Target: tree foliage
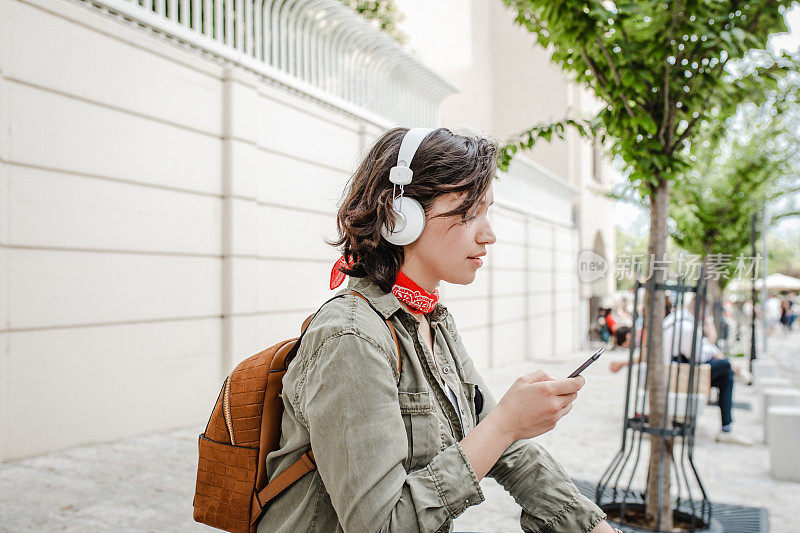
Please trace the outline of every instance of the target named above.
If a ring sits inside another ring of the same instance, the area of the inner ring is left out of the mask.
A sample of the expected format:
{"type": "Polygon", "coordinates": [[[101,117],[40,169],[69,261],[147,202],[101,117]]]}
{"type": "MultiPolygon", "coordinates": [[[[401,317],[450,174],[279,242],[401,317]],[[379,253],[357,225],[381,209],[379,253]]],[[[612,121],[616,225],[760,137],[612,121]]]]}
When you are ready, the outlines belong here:
{"type": "Polygon", "coordinates": [[[351,8],[402,44],[407,43],[407,35],[402,32],[399,28],[398,23],[403,21],[405,17],[398,8],[394,0],[340,0],[343,4],[351,8]]]}
{"type": "MultiPolygon", "coordinates": [[[[702,126],[694,143],[686,148],[691,165],[676,181],[671,194],[670,231],[673,241],[686,251],[699,255],[714,254],[737,255],[749,247],[751,217],[767,203],[770,207],[769,225],[776,225],[786,218],[800,216],[796,200],[800,194],[800,72],[794,72],[781,79],[777,90],[766,92],[761,106],[746,101],[740,105],[735,115],[726,121],[710,122],[702,126]]],[[[630,183],[620,182],[613,191],[604,194],[610,198],[646,208],[646,203],[630,183]]]]}
{"type": "Polygon", "coordinates": [[[538,44],[552,52],[551,58],[580,85],[590,90],[604,105],[596,115],[589,117],[569,117],[552,124],[538,124],[516,135],[504,148],[501,168],[505,169],[517,150],[530,148],[540,139],[563,138],[566,128],[572,126],[585,136],[597,135],[610,144],[611,155],[620,155],[631,182],[646,196],[660,179],[673,179],[684,174],[691,166],[684,149],[692,140],[697,127],[704,122],[719,121],[731,116],[742,101],[760,102],[766,90],[775,89],[779,78],[797,66],[788,55],[738,68],[728,66],[751,49],[765,49],[767,38],[771,33],[787,31],[782,14],[791,1],[692,1],[503,0],[516,11],[516,22],[534,33],[538,44]]]}
{"type": "MultiPolygon", "coordinates": [[[[694,164],[677,182],[672,195],[671,216],[675,223],[671,234],[676,243],[687,251],[701,255],[720,254],[734,256],[743,252],[749,245],[751,217],[759,212],[766,203],[774,203],[787,195],[797,195],[800,187],[800,73],[795,72],[780,81],[778,90],[766,92],[763,104],[757,106],[750,103],[741,104],[736,114],[728,120],[701,128],[702,137],[691,147],[689,157],[694,164]]],[[[771,218],[773,223],[794,214],[794,209],[778,208],[771,218]]]]}

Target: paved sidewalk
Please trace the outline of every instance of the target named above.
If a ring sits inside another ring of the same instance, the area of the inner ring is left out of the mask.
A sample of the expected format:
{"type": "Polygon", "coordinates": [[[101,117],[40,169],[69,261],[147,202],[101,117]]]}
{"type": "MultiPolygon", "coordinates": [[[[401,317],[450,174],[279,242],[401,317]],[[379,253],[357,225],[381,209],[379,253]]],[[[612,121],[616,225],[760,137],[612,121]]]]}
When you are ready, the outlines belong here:
{"type": "MultiPolygon", "coordinates": [[[[79,531],[83,533],[115,530],[132,531],[214,531],[193,521],[191,501],[195,484],[198,425],[162,433],[148,434],[111,443],[77,447],[21,461],[0,464],[0,531],[79,531]]],[[[762,442],[748,448],[713,441],[719,427],[719,411],[707,406],[700,416],[694,459],[712,501],[768,508],[772,533],[796,532],[795,516],[800,507],[800,484],[770,479],[768,451],[762,442]]],[[[588,380],[571,413],[551,432],[537,438],[577,479],[597,480],[619,448],[626,373],[610,374],[608,362],[628,355],[620,350],[608,354],[584,373],[588,380]]],[[[520,506],[494,480],[486,478],[480,482],[487,501],[470,508],[455,521],[456,531],[495,532],[519,531],[520,506]]],[[[554,376],[565,376],[588,355],[581,351],[560,362],[540,361],[484,371],[484,376],[498,400],[517,377],[540,367],[554,376]]],[[[800,380],[800,331],[770,340],[770,351],[795,384],[800,380]]],[[[752,403],[753,411],[734,410],[735,429],[760,438],[764,427],[759,419],[760,406],[752,388],[736,383],[734,401],[752,403]]]]}
{"type": "MultiPolygon", "coordinates": [[[[769,474],[769,453],[763,441],[760,400],[755,388],[737,382],[734,387],[734,402],[750,403],[752,410],[734,409],[734,430],[754,438],[755,444],[749,447],[714,442],[720,427],[719,409],[712,406],[705,406],[698,419],[694,458],[701,478],[712,502],[767,508],[769,515],[770,531],[776,533],[793,533],[798,531],[796,515],[800,509],[800,483],[773,480],[769,474]]],[[[601,360],[584,372],[587,382],[570,414],[559,422],[555,430],[536,439],[563,464],[568,473],[575,478],[593,481],[598,480],[620,447],[626,376],[625,371],[613,375],[608,369],[609,362],[616,359],[627,359],[628,351],[620,349],[602,355],[601,360]]],[[[520,509],[511,496],[492,479],[483,479],[480,484],[488,500],[483,505],[471,507],[455,521],[457,531],[520,531],[519,520],[520,509]]],[[[588,355],[581,353],[573,356],[568,364],[545,362],[505,367],[485,373],[488,385],[496,392],[505,391],[518,376],[540,367],[555,377],[566,375],[588,355]]],[[[769,350],[780,369],[793,385],[800,387],[800,330],[787,335],[769,338],[769,350]]],[[[646,458],[640,465],[637,479],[632,488],[645,489],[646,458]]],[[[735,357],[732,362],[746,365],[746,361],[735,357]]]]}

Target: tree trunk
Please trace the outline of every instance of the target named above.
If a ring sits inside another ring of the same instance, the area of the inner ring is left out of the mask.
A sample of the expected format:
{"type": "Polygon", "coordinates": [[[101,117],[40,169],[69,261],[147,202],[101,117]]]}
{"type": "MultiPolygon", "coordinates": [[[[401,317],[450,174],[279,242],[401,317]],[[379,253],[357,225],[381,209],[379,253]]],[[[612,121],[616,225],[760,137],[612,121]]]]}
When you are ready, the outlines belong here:
{"type": "MultiPolygon", "coordinates": [[[[722,302],[722,293],[717,275],[708,276],[711,255],[712,243],[708,243],[705,248],[705,252],[703,258],[703,271],[707,277],[706,294],[705,303],[710,304],[708,308],[716,334],[713,339],[713,343],[721,347],[722,340],[722,336],[724,332],[723,323],[723,316],[724,308],[722,302]]],[[[710,332],[705,330],[705,323],[701,323],[703,327],[702,334],[710,338],[710,332]]],[[[708,318],[708,314],[704,315],[701,308],[701,313],[699,319],[708,318]]]]}
{"type": "MultiPolygon", "coordinates": [[[[717,336],[713,343],[722,348],[723,338],[723,334],[725,333],[723,321],[724,313],[724,306],[722,300],[722,292],[719,287],[719,280],[714,277],[708,279],[706,302],[710,303],[710,310],[717,336]]],[[[708,336],[708,332],[703,332],[708,336]]]]}
{"type": "MultiPolygon", "coordinates": [[[[751,281],[751,299],[752,305],[750,325],[750,354],[749,369],[752,373],[753,365],[753,360],[757,359],[756,340],[756,313],[757,293],[755,285],[755,277],[757,273],[755,271],[751,281]]],[[[754,212],[751,217],[751,234],[750,239],[751,245],[752,257],[756,258],[756,243],[757,233],[756,229],[757,221],[757,212],[754,212]]]]}
{"type": "MultiPolygon", "coordinates": [[[[647,290],[644,311],[648,315],[651,302],[654,304],[651,324],[646,323],[650,316],[645,317],[645,325],[649,330],[647,334],[648,390],[650,415],[649,420],[650,426],[656,428],[662,427],[666,410],[666,391],[667,367],[663,362],[663,321],[665,314],[665,293],[659,290],[647,290]]],[[[670,531],[673,527],[672,505],[670,488],[671,484],[672,439],[668,437],[662,450],[661,435],[650,434],[650,456],[647,479],[646,512],[650,528],[658,528],[662,531],[670,531]]],[[[657,283],[665,283],[667,229],[670,189],[667,179],[660,178],[658,186],[654,188],[650,197],[650,228],[648,253],[651,264],[649,269],[657,283]]]]}

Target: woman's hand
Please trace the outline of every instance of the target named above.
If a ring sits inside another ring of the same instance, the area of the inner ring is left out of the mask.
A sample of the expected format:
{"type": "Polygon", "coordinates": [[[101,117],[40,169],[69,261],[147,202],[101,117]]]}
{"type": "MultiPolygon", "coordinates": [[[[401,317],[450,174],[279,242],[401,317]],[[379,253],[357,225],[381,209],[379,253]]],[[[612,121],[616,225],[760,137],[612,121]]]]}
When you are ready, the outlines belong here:
{"type": "Polygon", "coordinates": [[[570,411],[578,391],[583,387],[585,380],[582,376],[557,380],[549,376],[541,369],[518,378],[494,408],[501,413],[504,426],[515,440],[532,438],[552,430],[558,421],[570,411]]]}
{"type": "Polygon", "coordinates": [[[623,533],[621,530],[613,527],[607,522],[603,520],[589,533],[623,533]]]}
{"type": "Polygon", "coordinates": [[[610,370],[612,373],[616,373],[626,366],[627,366],[627,362],[625,361],[612,361],[609,365],[610,370]]]}

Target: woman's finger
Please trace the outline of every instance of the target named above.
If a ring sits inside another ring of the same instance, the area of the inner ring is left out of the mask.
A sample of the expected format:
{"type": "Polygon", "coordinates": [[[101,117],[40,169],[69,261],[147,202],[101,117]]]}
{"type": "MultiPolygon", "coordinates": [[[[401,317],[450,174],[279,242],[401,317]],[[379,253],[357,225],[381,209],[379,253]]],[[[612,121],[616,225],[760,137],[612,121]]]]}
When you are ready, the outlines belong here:
{"type": "Polygon", "coordinates": [[[556,415],[557,419],[561,418],[571,411],[573,404],[574,403],[570,402],[559,410],[556,415]]]}
{"type": "Polygon", "coordinates": [[[558,397],[561,402],[561,405],[564,406],[568,404],[571,404],[577,397],[577,393],[570,393],[572,394],[559,395],[558,397]]]}
{"type": "Polygon", "coordinates": [[[552,385],[554,393],[558,395],[570,394],[576,392],[582,388],[585,383],[585,378],[582,376],[578,376],[574,378],[568,378],[556,380],[552,385]]]}
{"type": "Polygon", "coordinates": [[[530,373],[521,376],[522,380],[526,383],[531,383],[545,381],[549,381],[554,379],[545,372],[539,369],[530,373]]]}

